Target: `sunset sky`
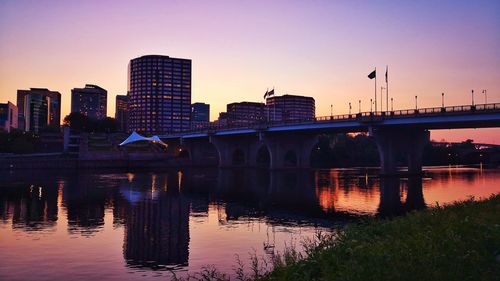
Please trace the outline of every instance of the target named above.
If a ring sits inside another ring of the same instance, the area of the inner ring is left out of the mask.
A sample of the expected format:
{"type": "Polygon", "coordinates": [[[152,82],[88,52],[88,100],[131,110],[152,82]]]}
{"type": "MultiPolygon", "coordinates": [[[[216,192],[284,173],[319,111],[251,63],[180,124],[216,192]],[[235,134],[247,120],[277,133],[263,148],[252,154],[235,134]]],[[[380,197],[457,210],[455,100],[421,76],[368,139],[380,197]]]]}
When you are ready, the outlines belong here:
{"type": "MultiPolygon", "coordinates": [[[[127,93],[127,66],[130,59],[148,54],[157,54],[193,59],[192,100],[211,104],[211,120],[216,119],[227,103],[239,101],[263,101],[263,95],[267,88],[274,88],[278,95],[287,93],[312,96],[316,99],[317,116],[330,115],[331,103],[335,114],[347,113],[350,101],[354,112],[358,111],[358,100],[362,99],[362,111],[369,111],[369,99],[373,97],[374,84],[366,77],[376,66],[378,71],[378,92],[383,84],[384,67],[389,64],[389,95],[394,98],[394,107],[398,109],[414,108],[417,94],[419,107],[441,106],[441,92],[445,93],[445,105],[471,104],[471,89],[475,90],[477,103],[484,103],[485,97],[481,92],[486,88],[488,102],[500,102],[500,1],[226,1],[44,1],[0,0],[0,102],[16,101],[16,90],[34,87],[45,87],[62,93],[62,116],[68,115],[70,108],[70,89],[90,83],[108,89],[108,115],[114,116],[115,95],[127,93]]],[[[500,144],[500,129],[433,131],[432,139],[456,141],[472,138],[476,141],[500,144]]]]}

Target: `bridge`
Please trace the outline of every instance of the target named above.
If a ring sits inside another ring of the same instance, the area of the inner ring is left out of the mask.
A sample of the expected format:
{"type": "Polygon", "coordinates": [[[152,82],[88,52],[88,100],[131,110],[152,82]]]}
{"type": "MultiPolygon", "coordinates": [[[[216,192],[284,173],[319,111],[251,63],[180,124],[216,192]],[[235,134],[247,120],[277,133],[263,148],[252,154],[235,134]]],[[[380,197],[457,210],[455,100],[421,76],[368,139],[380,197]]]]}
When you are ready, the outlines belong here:
{"type": "Polygon", "coordinates": [[[304,168],[310,167],[310,161],[311,153],[317,144],[319,135],[327,133],[351,133],[366,132],[375,139],[380,158],[381,174],[386,175],[398,174],[396,160],[397,156],[403,154],[408,160],[408,173],[413,174],[422,173],[422,156],[425,145],[429,142],[430,136],[429,130],[469,128],[483,128],[500,127],[500,103],[487,104],[470,105],[402,110],[383,112],[362,112],[355,114],[324,116],[308,120],[297,120],[281,122],[261,122],[239,126],[209,126],[177,134],[163,135],[159,137],[167,143],[172,154],[176,155],[182,152],[188,154],[192,165],[202,165],[214,158],[220,167],[244,166],[248,167],[259,166],[259,157],[263,157],[268,159],[270,169],[280,169],[289,167],[304,168]]]}

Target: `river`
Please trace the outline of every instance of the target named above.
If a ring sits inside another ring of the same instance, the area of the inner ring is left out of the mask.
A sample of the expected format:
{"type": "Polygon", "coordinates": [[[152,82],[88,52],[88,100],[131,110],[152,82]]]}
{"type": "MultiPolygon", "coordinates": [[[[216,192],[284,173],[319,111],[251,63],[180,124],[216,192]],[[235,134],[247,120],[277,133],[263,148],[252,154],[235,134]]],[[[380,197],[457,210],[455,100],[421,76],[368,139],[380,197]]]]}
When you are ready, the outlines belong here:
{"type": "Polygon", "coordinates": [[[173,271],[178,276],[199,271],[203,266],[213,265],[223,272],[233,276],[237,255],[248,266],[250,253],[267,260],[291,244],[299,248],[304,239],[313,238],[318,231],[327,232],[367,216],[389,217],[469,198],[485,198],[500,191],[500,169],[484,169],[480,167],[454,167],[426,167],[424,176],[419,178],[379,178],[375,169],[343,169],[272,172],[252,169],[238,170],[204,169],[166,170],[134,172],[101,171],[97,172],[68,171],[12,171],[0,173],[0,280],[148,280],[169,279],[173,271]]]}

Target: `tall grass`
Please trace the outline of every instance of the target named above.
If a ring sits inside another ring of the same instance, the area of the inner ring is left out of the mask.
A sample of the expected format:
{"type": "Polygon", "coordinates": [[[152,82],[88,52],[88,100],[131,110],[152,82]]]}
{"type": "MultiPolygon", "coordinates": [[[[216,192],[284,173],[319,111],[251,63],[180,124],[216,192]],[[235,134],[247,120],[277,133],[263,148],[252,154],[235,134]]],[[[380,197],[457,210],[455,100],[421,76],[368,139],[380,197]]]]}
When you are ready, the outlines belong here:
{"type": "MultiPolygon", "coordinates": [[[[368,219],[359,223],[351,224],[339,231],[330,234],[318,233],[314,239],[307,240],[302,243],[303,250],[299,251],[297,246],[293,244],[288,245],[283,252],[275,255],[270,259],[256,256],[255,252],[251,254],[249,271],[237,256],[234,271],[236,280],[394,280],[500,280],[500,193],[482,201],[468,200],[444,207],[440,206],[393,219],[368,219]]],[[[230,280],[229,275],[220,272],[212,266],[204,269],[183,279],[174,278],[174,280],[230,280]]]]}

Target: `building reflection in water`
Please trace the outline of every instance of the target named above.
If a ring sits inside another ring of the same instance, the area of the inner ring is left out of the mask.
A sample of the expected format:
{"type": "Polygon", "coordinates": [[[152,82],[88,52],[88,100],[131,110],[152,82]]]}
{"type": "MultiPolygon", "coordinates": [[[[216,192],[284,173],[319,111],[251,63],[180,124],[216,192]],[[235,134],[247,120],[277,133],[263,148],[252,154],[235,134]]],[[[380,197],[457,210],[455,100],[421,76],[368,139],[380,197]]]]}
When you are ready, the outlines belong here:
{"type": "Polygon", "coordinates": [[[29,231],[47,230],[53,228],[56,224],[58,217],[58,194],[57,185],[48,186],[41,184],[33,184],[29,185],[18,186],[11,188],[0,188],[0,217],[5,222],[12,217],[12,224],[14,229],[29,231]]]}
{"type": "Polygon", "coordinates": [[[125,218],[124,257],[129,266],[138,267],[145,267],[156,269],[173,265],[187,265],[189,253],[189,221],[190,207],[189,200],[179,192],[182,173],[152,175],[144,174],[135,176],[131,180],[123,182],[120,188],[120,192],[125,199],[126,204],[125,218]]]}
{"type": "Polygon", "coordinates": [[[69,234],[79,234],[85,236],[91,236],[102,230],[104,223],[104,218],[107,201],[109,200],[108,190],[113,185],[111,181],[103,182],[102,178],[88,173],[78,173],[68,179],[63,195],[64,199],[64,205],[67,209],[68,227],[69,234]]]}

